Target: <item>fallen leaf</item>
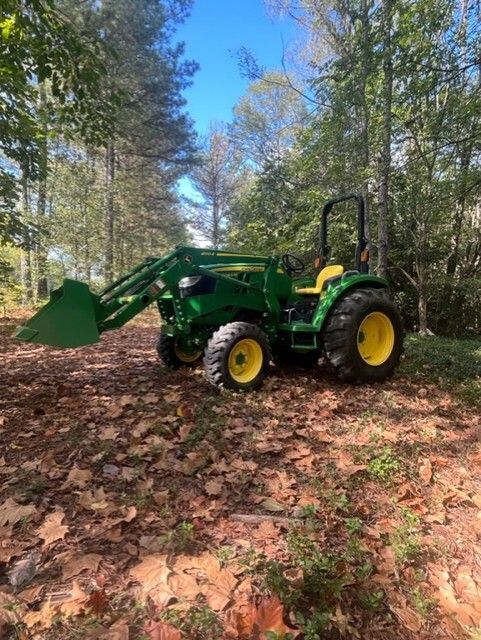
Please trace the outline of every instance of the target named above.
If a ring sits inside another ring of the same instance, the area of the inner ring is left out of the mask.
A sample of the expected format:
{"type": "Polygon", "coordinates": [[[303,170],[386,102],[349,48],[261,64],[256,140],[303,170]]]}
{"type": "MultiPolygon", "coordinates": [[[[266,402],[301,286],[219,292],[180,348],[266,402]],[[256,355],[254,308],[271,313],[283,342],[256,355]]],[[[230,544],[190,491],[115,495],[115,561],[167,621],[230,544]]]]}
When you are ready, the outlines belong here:
{"type": "Polygon", "coordinates": [[[424,458],[420,460],[419,469],[419,475],[424,484],[429,484],[431,480],[432,476],[432,466],[429,458],[424,458]]]}
{"type": "Polygon", "coordinates": [[[279,512],[283,511],[287,508],[272,498],[267,497],[260,504],[261,507],[268,511],[273,512],[279,512]]]}
{"type": "Polygon", "coordinates": [[[137,565],[130,570],[131,577],[142,584],[145,590],[149,590],[162,582],[166,581],[171,572],[171,571],[167,566],[167,555],[154,554],[145,557],[139,565],[137,565]]]}
{"type": "Polygon", "coordinates": [[[32,515],[36,510],[34,505],[21,505],[17,503],[11,498],[7,498],[4,503],[0,507],[0,527],[3,527],[7,525],[14,526],[19,521],[32,515]]]}
{"type": "Polygon", "coordinates": [[[130,633],[129,632],[129,624],[124,620],[122,619],[117,621],[103,633],[99,637],[98,635],[98,640],[129,640],[130,633]]]}
{"type": "Polygon", "coordinates": [[[422,626],[422,621],[419,615],[415,611],[408,607],[402,607],[390,606],[391,609],[396,615],[403,625],[408,629],[413,632],[419,632],[422,626]]]}
{"type": "Polygon", "coordinates": [[[201,592],[201,589],[195,577],[183,572],[173,574],[169,577],[168,582],[170,588],[175,595],[180,598],[194,601],[201,592]]]}
{"type": "Polygon", "coordinates": [[[93,554],[84,554],[78,555],[72,558],[63,566],[62,573],[62,580],[68,580],[86,570],[97,571],[101,559],[100,555],[91,553],[93,554]]]}
{"type": "Polygon", "coordinates": [[[277,597],[272,597],[262,601],[257,609],[253,626],[254,630],[263,640],[267,640],[266,631],[274,632],[282,637],[288,633],[294,638],[298,635],[298,631],[289,627],[285,624],[283,619],[284,615],[284,611],[283,606],[277,597]]]}
{"type": "Polygon", "coordinates": [[[79,504],[86,509],[91,510],[98,511],[102,510],[107,509],[109,505],[106,499],[107,497],[102,486],[92,492],[91,490],[87,490],[81,494],[79,500],[79,504]]]}
{"type": "Polygon", "coordinates": [[[145,623],[143,628],[143,632],[147,635],[150,640],[181,640],[182,636],[179,630],[166,623],[150,620],[145,623]]]}
{"type": "Polygon", "coordinates": [[[225,627],[229,637],[236,638],[245,638],[250,640],[253,636],[252,635],[255,617],[257,612],[255,605],[251,602],[241,600],[236,602],[232,608],[228,609],[225,616],[225,627]]]}
{"type": "Polygon", "coordinates": [[[99,432],[97,437],[101,440],[115,440],[117,437],[119,432],[113,427],[106,427],[100,433],[99,432]]]}
{"type": "Polygon", "coordinates": [[[44,546],[48,545],[57,540],[63,539],[68,531],[69,527],[65,525],[60,525],[65,516],[64,511],[55,511],[46,517],[42,526],[37,531],[37,535],[44,540],[44,546]]]}
{"type": "Polygon", "coordinates": [[[63,484],[61,488],[63,489],[70,486],[74,486],[81,489],[85,488],[92,478],[92,471],[85,469],[81,469],[77,467],[73,467],[70,471],[65,482],[63,484]]]}
{"type": "Polygon", "coordinates": [[[160,507],[164,506],[168,501],[169,495],[169,491],[168,489],[166,490],[156,491],[152,493],[152,497],[156,505],[160,507]]]}
{"type": "Polygon", "coordinates": [[[85,606],[88,609],[97,616],[100,616],[106,609],[108,605],[108,601],[106,593],[104,589],[100,589],[91,593],[86,601],[85,606]]]}
{"type": "Polygon", "coordinates": [[[214,611],[221,611],[225,609],[229,603],[232,597],[232,593],[237,584],[237,580],[233,574],[227,569],[223,569],[213,575],[209,576],[210,583],[202,588],[202,592],[205,596],[208,604],[214,611]]]}
{"type": "Polygon", "coordinates": [[[215,496],[219,496],[222,494],[223,490],[223,483],[219,481],[213,480],[211,480],[206,483],[205,488],[207,494],[215,496]]]}

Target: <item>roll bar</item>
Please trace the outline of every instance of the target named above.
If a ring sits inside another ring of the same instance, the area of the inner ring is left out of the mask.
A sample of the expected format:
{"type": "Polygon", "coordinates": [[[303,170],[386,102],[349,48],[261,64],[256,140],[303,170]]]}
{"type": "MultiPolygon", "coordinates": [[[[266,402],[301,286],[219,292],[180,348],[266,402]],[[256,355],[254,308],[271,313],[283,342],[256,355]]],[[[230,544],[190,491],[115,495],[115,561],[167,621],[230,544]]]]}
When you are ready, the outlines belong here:
{"type": "Polygon", "coordinates": [[[328,216],[334,206],[342,202],[352,199],[357,202],[358,212],[357,228],[356,265],[356,269],[361,273],[369,273],[369,253],[367,249],[368,240],[366,236],[365,221],[365,205],[364,198],[358,194],[353,193],[329,199],[324,206],[321,215],[320,238],[320,250],[319,254],[320,264],[320,268],[326,266],[331,248],[328,244],[328,229],[327,222],[328,216]]]}

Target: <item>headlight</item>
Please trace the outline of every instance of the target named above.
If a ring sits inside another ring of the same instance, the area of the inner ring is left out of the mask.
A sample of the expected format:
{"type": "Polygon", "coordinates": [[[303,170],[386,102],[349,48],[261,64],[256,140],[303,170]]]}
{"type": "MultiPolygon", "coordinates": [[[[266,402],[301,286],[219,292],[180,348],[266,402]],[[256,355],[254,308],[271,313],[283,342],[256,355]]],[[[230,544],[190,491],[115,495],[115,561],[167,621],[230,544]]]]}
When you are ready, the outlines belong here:
{"type": "Polygon", "coordinates": [[[184,288],[192,287],[196,284],[201,280],[202,276],[198,275],[200,276],[191,276],[183,278],[179,281],[179,287],[184,288]]]}

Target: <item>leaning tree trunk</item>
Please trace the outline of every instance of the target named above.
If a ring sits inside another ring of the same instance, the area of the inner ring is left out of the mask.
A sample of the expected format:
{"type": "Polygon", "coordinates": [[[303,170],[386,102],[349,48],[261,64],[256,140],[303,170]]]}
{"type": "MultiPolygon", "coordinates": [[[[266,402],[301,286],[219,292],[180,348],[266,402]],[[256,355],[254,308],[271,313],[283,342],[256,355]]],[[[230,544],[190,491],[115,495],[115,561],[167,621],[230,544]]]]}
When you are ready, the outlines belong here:
{"type": "Polygon", "coordinates": [[[105,159],[105,247],[104,270],[104,278],[107,284],[113,281],[114,233],[114,190],[115,168],[115,148],[112,140],[107,144],[105,159]]]}

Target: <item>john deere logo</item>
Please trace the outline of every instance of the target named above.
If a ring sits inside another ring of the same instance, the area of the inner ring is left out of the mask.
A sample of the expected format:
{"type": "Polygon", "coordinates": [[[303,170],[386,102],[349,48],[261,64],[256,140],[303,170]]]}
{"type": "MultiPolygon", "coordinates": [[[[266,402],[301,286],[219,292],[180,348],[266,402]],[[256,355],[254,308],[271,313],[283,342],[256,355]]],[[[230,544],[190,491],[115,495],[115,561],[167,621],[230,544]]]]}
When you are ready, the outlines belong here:
{"type": "Polygon", "coordinates": [[[189,264],[192,263],[192,256],[188,254],[189,255],[185,255],[183,259],[185,260],[183,261],[189,264]]]}

